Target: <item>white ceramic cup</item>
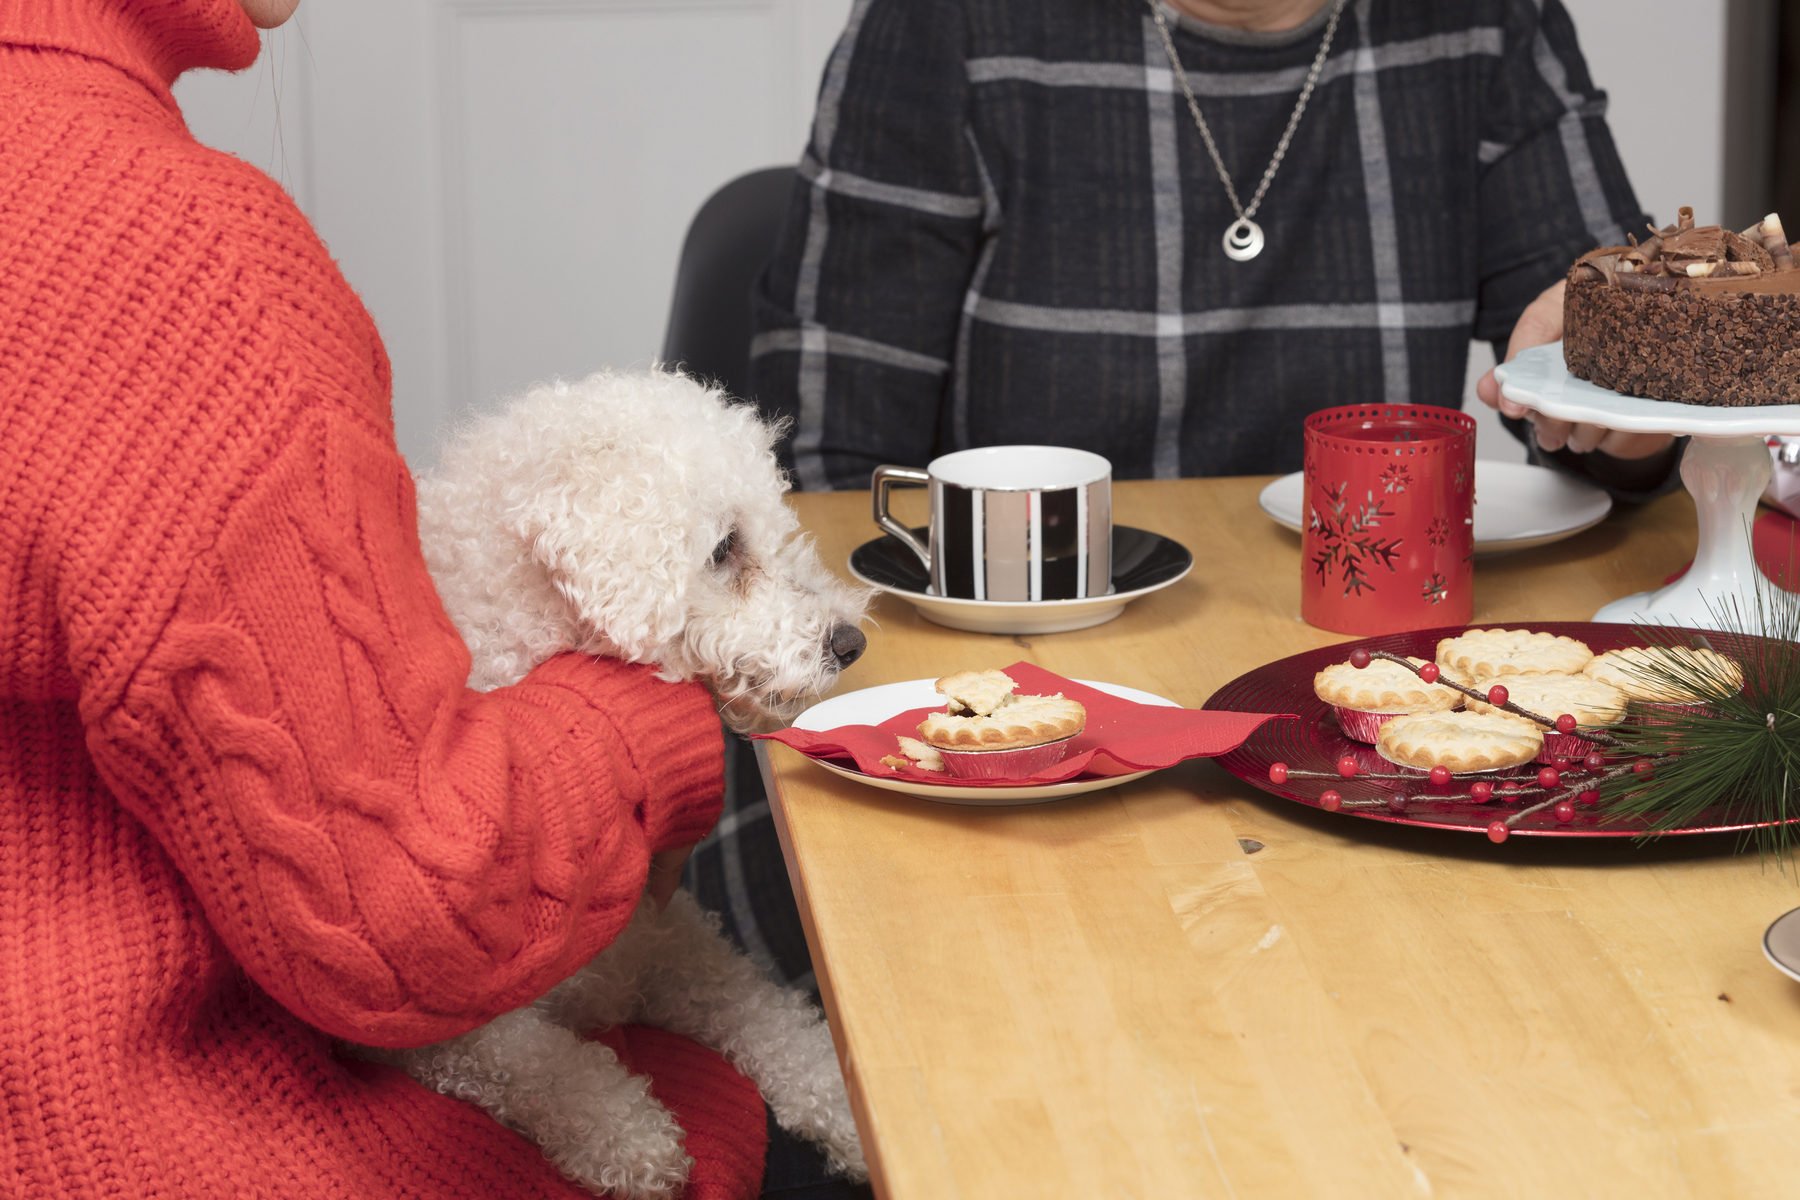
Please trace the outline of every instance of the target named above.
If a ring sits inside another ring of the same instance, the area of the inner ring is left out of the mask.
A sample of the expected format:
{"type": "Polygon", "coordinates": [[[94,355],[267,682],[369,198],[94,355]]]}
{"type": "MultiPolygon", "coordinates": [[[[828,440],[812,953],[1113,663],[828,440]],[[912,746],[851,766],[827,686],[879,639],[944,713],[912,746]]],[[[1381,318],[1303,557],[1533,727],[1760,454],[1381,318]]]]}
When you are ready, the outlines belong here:
{"type": "Polygon", "coordinates": [[[1030,601],[1075,599],[1108,594],[1111,584],[1110,462],[1086,450],[1052,446],[1014,445],[963,450],[934,459],[924,471],[885,464],[874,471],[871,484],[874,519],[879,526],[915,552],[930,575],[932,592],[939,596],[992,601],[1030,601]],[[889,514],[889,489],[896,484],[926,485],[930,490],[929,545],[925,544],[889,514]]]}

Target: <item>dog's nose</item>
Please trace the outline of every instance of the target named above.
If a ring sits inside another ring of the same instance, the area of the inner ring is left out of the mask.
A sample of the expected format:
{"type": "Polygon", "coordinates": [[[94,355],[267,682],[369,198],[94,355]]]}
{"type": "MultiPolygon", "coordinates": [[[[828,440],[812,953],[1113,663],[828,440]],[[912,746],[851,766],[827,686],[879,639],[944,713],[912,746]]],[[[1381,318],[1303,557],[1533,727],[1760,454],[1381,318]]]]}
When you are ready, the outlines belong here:
{"type": "Polygon", "coordinates": [[[866,639],[857,626],[846,623],[839,623],[832,628],[830,639],[830,649],[840,670],[847,668],[859,658],[866,648],[866,639]]]}

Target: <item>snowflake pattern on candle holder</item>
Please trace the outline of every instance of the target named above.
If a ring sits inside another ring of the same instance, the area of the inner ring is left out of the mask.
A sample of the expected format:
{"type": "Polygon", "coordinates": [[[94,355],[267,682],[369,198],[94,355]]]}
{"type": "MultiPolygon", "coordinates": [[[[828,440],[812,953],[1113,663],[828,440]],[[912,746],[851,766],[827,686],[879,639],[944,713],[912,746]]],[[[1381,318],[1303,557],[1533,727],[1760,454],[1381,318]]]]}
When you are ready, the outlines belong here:
{"type": "Polygon", "coordinates": [[[1344,481],[1335,486],[1322,488],[1331,514],[1322,517],[1317,506],[1309,506],[1311,529],[1320,539],[1320,548],[1313,558],[1313,568],[1323,584],[1336,567],[1340,569],[1344,586],[1343,595],[1376,590],[1366,568],[1381,564],[1393,573],[1402,539],[1373,536],[1370,531],[1380,528],[1382,518],[1395,516],[1370,491],[1366,502],[1352,510],[1347,497],[1349,485],[1344,481]]]}
{"type": "Polygon", "coordinates": [[[1449,597],[1449,582],[1442,574],[1434,573],[1422,584],[1421,593],[1423,598],[1433,604],[1440,604],[1449,597]]]}
{"type": "Polygon", "coordinates": [[[1412,481],[1410,473],[1403,464],[1397,462],[1388,465],[1382,473],[1381,479],[1386,493],[1404,493],[1407,487],[1412,481]]]}

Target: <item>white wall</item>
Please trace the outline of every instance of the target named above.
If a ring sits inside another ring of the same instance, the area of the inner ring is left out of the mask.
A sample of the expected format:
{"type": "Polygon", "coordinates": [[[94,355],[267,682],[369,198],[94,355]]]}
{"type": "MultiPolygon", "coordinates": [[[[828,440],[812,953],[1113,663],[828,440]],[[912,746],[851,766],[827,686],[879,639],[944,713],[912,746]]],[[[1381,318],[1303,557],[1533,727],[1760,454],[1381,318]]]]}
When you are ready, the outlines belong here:
{"type": "Polygon", "coordinates": [[[259,166],[288,186],[375,317],[394,364],[396,426],[401,448],[416,467],[430,464],[438,434],[454,416],[548,377],[649,362],[660,349],[681,241],[692,216],[715,188],[746,171],[795,161],[806,138],[822,66],[849,11],[848,0],[349,0],[305,0],[294,22],[267,35],[264,58],[240,76],[195,71],[175,89],[197,137],[259,166]]]}
{"type": "Polygon", "coordinates": [[[1719,222],[1723,204],[1726,0],[1562,0],[1576,22],[1592,77],[1609,95],[1608,121],[1640,202],[1661,223],[1673,222],[1677,206],[1691,205],[1700,224],[1719,222]],[[1645,44],[1678,57],[1680,70],[1646,69],[1645,44]]]}

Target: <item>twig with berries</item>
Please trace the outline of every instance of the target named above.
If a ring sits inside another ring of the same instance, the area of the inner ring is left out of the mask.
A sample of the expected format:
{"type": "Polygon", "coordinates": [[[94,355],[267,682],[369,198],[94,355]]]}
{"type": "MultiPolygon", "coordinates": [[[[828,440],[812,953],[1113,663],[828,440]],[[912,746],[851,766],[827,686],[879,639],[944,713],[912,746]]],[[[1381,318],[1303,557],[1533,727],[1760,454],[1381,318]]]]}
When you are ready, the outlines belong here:
{"type": "MultiPolygon", "coordinates": [[[[1515,803],[1543,797],[1539,802],[1490,823],[1486,830],[1491,841],[1502,843],[1522,819],[1551,807],[1559,824],[1571,823],[1576,813],[1575,804],[1598,805],[1601,783],[1634,775],[1639,782],[1651,779],[1658,764],[1677,757],[1668,753],[1609,768],[1604,755],[1596,750],[1585,757],[1572,772],[1545,765],[1536,774],[1536,787],[1524,786],[1516,779],[1470,781],[1467,792],[1414,794],[1399,788],[1383,799],[1346,800],[1338,791],[1329,788],[1319,795],[1319,805],[1327,811],[1385,809],[1399,814],[1406,811],[1412,800],[1421,798],[1443,801],[1467,800],[1485,804],[1498,798],[1504,803],[1515,803]],[[1582,777],[1579,791],[1564,781],[1565,774],[1582,777]]],[[[1435,789],[1447,788],[1452,782],[1468,780],[1470,772],[1458,775],[1439,765],[1422,776],[1416,772],[1377,772],[1364,769],[1354,756],[1346,755],[1338,760],[1335,773],[1297,769],[1279,761],[1269,768],[1269,781],[1280,786],[1293,779],[1367,778],[1412,784],[1427,781],[1435,789]]]]}
{"type": "Polygon", "coordinates": [[[1579,735],[1582,739],[1600,745],[1619,746],[1620,740],[1598,729],[1580,729],[1579,723],[1572,714],[1563,714],[1550,718],[1523,708],[1510,700],[1510,694],[1503,684],[1494,684],[1484,692],[1444,677],[1439,665],[1431,662],[1416,664],[1406,657],[1387,652],[1357,648],[1350,653],[1349,660],[1353,668],[1364,669],[1375,657],[1396,663],[1411,671],[1427,684],[1439,684],[1496,708],[1519,716],[1564,735],[1579,735]]]}

